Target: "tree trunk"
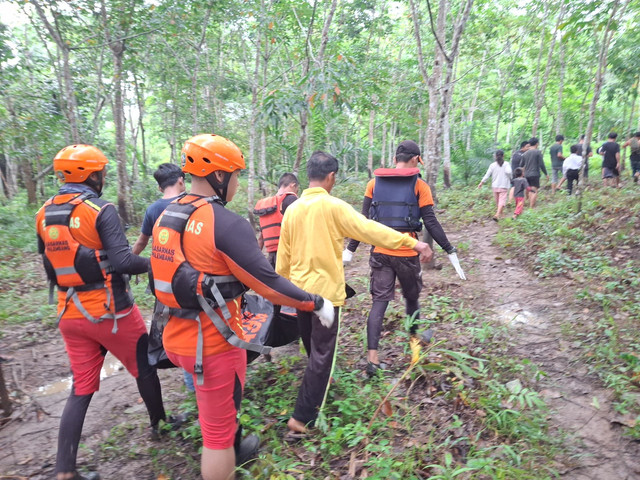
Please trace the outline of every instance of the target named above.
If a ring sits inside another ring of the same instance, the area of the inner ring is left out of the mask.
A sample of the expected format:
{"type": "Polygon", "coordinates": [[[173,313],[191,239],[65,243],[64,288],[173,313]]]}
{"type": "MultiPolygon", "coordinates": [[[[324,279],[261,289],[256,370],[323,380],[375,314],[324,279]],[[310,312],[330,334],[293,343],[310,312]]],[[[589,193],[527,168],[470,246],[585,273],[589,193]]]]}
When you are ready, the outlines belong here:
{"type": "Polygon", "coordinates": [[[20,168],[22,180],[26,189],[28,198],[27,199],[29,205],[35,205],[38,203],[37,194],[37,188],[36,183],[34,180],[33,169],[30,160],[24,159],[21,163],[21,168],[20,168]]]}
{"type": "MultiPolygon", "coordinates": [[[[178,109],[175,100],[171,102],[171,127],[169,143],[170,145],[170,161],[173,163],[177,163],[178,158],[177,151],[177,125],[178,109]]],[[[174,94],[173,98],[176,99],[178,94],[178,83],[176,82],[174,86],[174,94]]]]}
{"type": "Polygon", "coordinates": [[[113,114],[115,129],[116,151],[116,157],[118,176],[118,210],[123,222],[129,225],[134,219],[127,169],[126,146],[126,138],[124,108],[122,84],[122,64],[124,49],[124,42],[120,41],[112,45],[114,68],[114,87],[113,114]]]}
{"type": "Polygon", "coordinates": [[[487,49],[483,53],[480,73],[478,78],[472,99],[467,118],[466,145],[466,150],[469,151],[471,150],[471,144],[473,125],[473,119],[476,108],[478,98],[481,85],[484,79],[486,70],[486,63],[487,49]]]}
{"type": "Polygon", "coordinates": [[[544,105],[544,99],[547,85],[552,65],[553,54],[557,38],[557,33],[564,16],[565,8],[565,3],[560,1],[560,10],[552,36],[551,43],[547,55],[547,62],[545,67],[545,71],[542,83],[536,93],[534,122],[532,128],[532,136],[536,136],[539,124],[540,116],[542,108],[544,105]]]}
{"type": "MultiPolygon", "coordinates": [[[[582,197],[584,173],[584,169],[587,159],[588,146],[590,145],[597,107],[603,84],[607,67],[607,59],[609,47],[614,33],[612,26],[615,22],[615,18],[620,6],[620,0],[615,0],[612,10],[602,37],[602,40],[598,57],[598,64],[594,84],[594,92],[589,111],[589,118],[582,150],[583,162],[579,174],[579,180],[575,192],[577,199],[577,210],[580,214],[582,207],[582,197]]],[[[626,0],[622,12],[621,17],[622,17],[630,0],[626,0]]]]}
{"type": "Polygon", "coordinates": [[[451,187],[451,154],[450,135],[449,114],[448,110],[444,112],[443,127],[443,177],[444,187],[448,189],[451,187]]]}
{"type": "MultiPolygon", "coordinates": [[[[259,31],[256,41],[256,46],[252,76],[248,79],[251,87],[251,108],[249,132],[248,176],[247,209],[251,213],[255,204],[255,194],[254,189],[256,169],[255,166],[256,153],[258,149],[258,99],[258,85],[260,72],[261,44],[262,35],[259,31]]],[[[265,2],[261,2],[263,6],[265,2]]]]}
{"type": "Polygon", "coordinates": [[[99,129],[100,116],[103,108],[106,102],[106,95],[104,92],[104,83],[102,78],[104,58],[104,48],[101,48],[97,70],[96,89],[97,90],[92,122],[92,129],[88,140],[91,144],[94,142],[99,129]]]}
{"type": "Polygon", "coordinates": [[[125,225],[134,222],[134,214],[131,199],[131,192],[127,170],[126,145],[126,129],[124,109],[124,97],[122,77],[123,71],[123,58],[126,47],[125,42],[126,32],[121,33],[122,38],[114,39],[111,34],[108,17],[104,0],[101,1],[101,12],[105,38],[111,50],[112,54],[114,72],[113,79],[113,89],[114,93],[112,105],[116,145],[116,157],[118,176],[118,212],[125,225]]]}
{"type": "Polygon", "coordinates": [[[393,168],[394,164],[393,159],[395,155],[396,143],[397,129],[397,125],[396,121],[393,121],[387,144],[388,144],[388,149],[386,157],[386,163],[389,168],[393,168]]]}
{"type": "MultiPolygon", "coordinates": [[[[467,0],[463,11],[456,20],[451,41],[451,51],[447,54],[444,50],[442,42],[437,42],[438,47],[446,61],[446,75],[441,90],[441,110],[439,118],[437,137],[443,140],[443,154],[445,177],[445,187],[450,188],[450,159],[449,116],[454,86],[454,80],[456,68],[456,62],[458,55],[460,42],[467,22],[469,17],[474,0],[467,0]]],[[[434,183],[437,178],[437,162],[436,164],[434,183]]],[[[434,195],[434,202],[437,200],[434,195]]],[[[444,38],[443,34],[440,38],[444,38]]]]}
{"type": "MultiPolygon", "coordinates": [[[[315,76],[311,74],[307,86],[307,92],[305,95],[305,106],[300,115],[300,133],[294,166],[294,173],[297,174],[303,157],[307,134],[308,115],[310,106],[310,100],[314,94],[315,86],[315,76]]],[[[316,69],[321,72],[324,68],[324,55],[328,41],[329,29],[333,19],[337,6],[337,0],[332,0],[324,25],[321,36],[321,42],[315,58],[316,69]]],[[[305,77],[310,73],[311,59],[311,51],[310,41],[313,28],[313,23],[317,6],[317,0],[314,0],[312,18],[308,28],[306,40],[306,57],[303,68],[303,77],[305,77]]]]}
{"type": "MultiPolygon", "coordinates": [[[[550,5],[551,0],[546,0],[544,3],[544,8],[542,18],[540,38],[540,42],[537,59],[534,84],[535,85],[534,92],[534,106],[538,100],[538,94],[540,83],[540,76],[542,57],[543,53],[545,49],[545,42],[546,22],[548,17],[550,5]]],[[[532,136],[536,136],[537,131],[537,127],[532,130],[532,136]]],[[[535,105],[534,110],[535,112],[535,105]]]]}
{"type": "Polygon", "coordinates": [[[369,145],[368,152],[367,169],[369,178],[372,178],[373,164],[374,135],[375,119],[375,112],[373,108],[369,111],[369,118],[368,141],[369,145]]]}
{"type": "MultiPolygon", "coordinates": [[[[559,76],[558,97],[558,101],[556,119],[556,127],[555,131],[556,135],[561,135],[563,128],[563,110],[562,106],[564,83],[566,71],[566,58],[565,60],[566,47],[565,43],[560,43],[560,71],[559,76]]],[[[557,41],[561,42],[561,38],[557,41]]]]}
{"type": "Polygon", "coordinates": [[[382,127],[383,127],[382,132],[381,150],[380,163],[380,167],[384,169],[386,161],[385,157],[386,155],[387,137],[387,123],[388,122],[384,121],[382,127]]]}
{"type": "Polygon", "coordinates": [[[138,107],[139,116],[138,117],[138,123],[141,141],[142,159],[143,169],[146,174],[148,167],[146,144],[144,121],[143,121],[145,110],[144,93],[140,86],[137,76],[134,75],[136,99],[138,107]]]}
{"type": "MultiPolygon", "coordinates": [[[[64,107],[63,110],[69,126],[72,140],[73,143],[81,143],[81,139],[78,128],[77,115],[77,105],[75,96],[75,92],[69,60],[70,48],[70,44],[62,38],[61,34],[57,27],[57,22],[55,28],[49,21],[42,7],[37,0],[31,0],[40,19],[56,44],[62,55],[63,69],[63,75],[65,91],[64,107]]],[[[59,12],[53,12],[54,18],[59,12]]]]}

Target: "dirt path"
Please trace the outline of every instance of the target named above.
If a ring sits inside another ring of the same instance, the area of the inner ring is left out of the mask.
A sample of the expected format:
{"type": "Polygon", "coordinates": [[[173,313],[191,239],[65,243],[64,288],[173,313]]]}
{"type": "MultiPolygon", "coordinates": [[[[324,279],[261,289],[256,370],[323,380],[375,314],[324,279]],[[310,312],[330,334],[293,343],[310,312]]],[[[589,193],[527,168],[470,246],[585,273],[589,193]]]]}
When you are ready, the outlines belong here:
{"type": "MultiPolygon", "coordinates": [[[[558,460],[562,478],[574,480],[620,480],[640,478],[640,444],[623,436],[620,422],[625,420],[611,408],[611,395],[579,360],[579,348],[561,328],[563,322],[580,320],[589,321],[590,316],[575,299],[576,286],[571,280],[539,279],[509,258],[508,248],[492,244],[497,228],[496,223],[488,222],[484,224],[475,224],[465,230],[449,235],[457,241],[466,241],[470,246],[463,259],[469,278],[463,289],[468,301],[472,299],[474,310],[485,309],[491,319],[508,324],[513,335],[510,353],[517,357],[529,359],[549,375],[541,381],[542,393],[550,409],[550,422],[556,434],[560,431],[567,432],[571,456],[558,460]]],[[[445,275],[450,279],[451,271],[445,275]]]]}
{"type": "MultiPolygon", "coordinates": [[[[4,370],[8,383],[19,386],[21,391],[10,423],[0,430],[0,478],[46,480],[53,479],[59,422],[69,391],[71,381],[64,343],[56,330],[40,332],[46,338],[40,338],[38,342],[30,341],[31,333],[28,326],[25,332],[17,329],[0,340],[0,349],[10,361],[5,363],[4,370]]],[[[102,379],[100,389],[93,397],[84,425],[77,466],[82,470],[95,470],[98,465],[102,478],[156,479],[149,467],[150,457],[145,453],[151,444],[146,428],[148,418],[134,380],[114,357],[108,354],[101,375],[102,379]],[[126,444],[124,450],[113,448],[114,456],[108,461],[104,461],[103,447],[111,435],[112,429],[120,425],[126,425],[126,444]],[[121,456],[123,451],[131,454],[125,460],[121,456]]],[[[185,397],[181,390],[181,374],[178,370],[159,371],[166,407],[172,409],[185,397]]]]}

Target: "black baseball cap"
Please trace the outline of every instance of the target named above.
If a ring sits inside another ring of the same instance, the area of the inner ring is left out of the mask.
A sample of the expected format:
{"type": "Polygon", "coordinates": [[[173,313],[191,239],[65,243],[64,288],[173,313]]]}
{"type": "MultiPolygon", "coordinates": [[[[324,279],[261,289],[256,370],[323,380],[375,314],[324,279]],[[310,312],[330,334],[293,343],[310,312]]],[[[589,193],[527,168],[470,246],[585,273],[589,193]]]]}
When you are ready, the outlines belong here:
{"type": "Polygon", "coordinates": [[[418,155],[419,163],[423,164],[424,163],[420,155],[421,155],[420,149],[417,143],[411,140],[405,140],[398,145],[395,156],[398,161],[406,161],[418,155]]]}

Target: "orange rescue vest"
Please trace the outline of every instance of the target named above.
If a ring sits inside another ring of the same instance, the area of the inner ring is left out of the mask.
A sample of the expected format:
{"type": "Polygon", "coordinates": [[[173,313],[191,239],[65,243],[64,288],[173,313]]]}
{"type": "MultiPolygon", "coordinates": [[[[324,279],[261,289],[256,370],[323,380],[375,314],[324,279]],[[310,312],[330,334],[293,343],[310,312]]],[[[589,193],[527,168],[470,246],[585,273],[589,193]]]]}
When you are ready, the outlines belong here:
{"type": "Polygon", "coordinates": [[[253,213],[258,216],[264,242],[267,252],[276,252],[278,247],[283,216],[281,211],[282,204],[287,195],[296,195],[292,192],[288,192],[283,194],[277,195],[259,200],[256,204],[253,213]]]}
{"type": "Polygon", "coordinates": [[[159,303],[164,307],[161,316],[173,315],[181,318],[192,319],[198,322],[198,335],[196,351],[196,362],[194,369],[199,385],[203,382],[202,368],[203,336],[199,313],[204,312],[227,342],[234,346],[261,353],[269,353],[270,347],[255,345],[240,339],[234,332],[229,323],[231,315],[225,301],[234,299],[242,295],[248,289],[232,275],[221,276],[202,272],[193,267],[187,259],[183,247],[183,235],[189,224],[190,217],[198,209],[220,201],[217,195],[181,203],[177,200],[167,206],[153,229],[150,281],[151,288],[159,303]],[[222,317],[216,312],[216,308],[221,311],[222,317]]]}
{"type": "Polygon", "coordinates": [[[45,203],[41,237],[44,244],[44,264],[51,286],[50,302],[52,303],[53,285],[57,285],[61,291],[66,291],[66,296],[58,317],[59,322],[71,301],[82,315],[93,323],[98,323],[106,319],[114,319],[113,333],[117,333],[117,319],[127,314],[116,315],[111,284],[111,275],[113,271],[104,250],[91,248],[81,244],[73,235],[72,229],[81,228],[80,215],[73,215],[77,208],[87,208],[95,229],[95,221],[102,208],[87,199],[92,195],[82,193],[63,203],[54,203],[54,196],[45,203]],[[81,303],[78,292],[90,292],[98,300],[91,303],[103,305],[103,310],[91,312],[81,303]]]}

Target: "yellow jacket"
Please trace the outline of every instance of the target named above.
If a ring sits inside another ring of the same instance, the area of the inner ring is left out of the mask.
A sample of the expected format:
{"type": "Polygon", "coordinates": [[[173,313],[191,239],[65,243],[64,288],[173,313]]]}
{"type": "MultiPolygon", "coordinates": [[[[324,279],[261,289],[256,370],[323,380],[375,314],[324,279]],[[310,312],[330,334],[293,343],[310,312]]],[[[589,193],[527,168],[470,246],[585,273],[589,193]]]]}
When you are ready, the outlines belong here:
{"type": "Polygon", "coordinates": [[[332,301],[335,306],[342,306],[346,297],[342,254],[345,237],[390,249],[405,247],[413,248],[417,244],[417,240],[398,232],[375,221],[369,220],[344,201],[330,195],[321,186],[304,190],[300,198],[287,209],[283,218],[277,255],[276,271],[300,288],[308,292],[320,295],[332,301]]]}

